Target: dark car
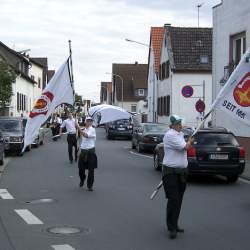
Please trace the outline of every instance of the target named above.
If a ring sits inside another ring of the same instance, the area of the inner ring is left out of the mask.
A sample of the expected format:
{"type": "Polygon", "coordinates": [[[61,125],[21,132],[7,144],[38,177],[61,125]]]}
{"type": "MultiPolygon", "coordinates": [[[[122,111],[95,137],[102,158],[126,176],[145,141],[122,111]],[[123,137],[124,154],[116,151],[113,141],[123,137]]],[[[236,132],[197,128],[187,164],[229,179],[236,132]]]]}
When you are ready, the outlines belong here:
{"type": "Polygon", "coordinates": [[[5,143],[3,135],[1,131],[0,132],[0,165],[3,165],[4,163],[4,155],[5,143]]]}
{"type": "MultiPolygon", "coordinates": [[[[236,182],[240,174],[244,171],[245,165],[245,151],[243,147],[240,147],[233,133],[223,128],[208,128],[208,129],[200,129],[194,137],[194,142],[193,147],[189,149],[187,153],[188,159],[188,166],[189,174],[193,175],[194,174],[219,175],[225,176],[229,182],[236,182]]],[[[154,168],[160,171],[162,163],[164,154],[163,142],[156,147],[154,154],[154,168]]]]}
{"type": "Polygon", "coordinates": [[[123,119],[119,120],[106,124],[106,135],[107,139],[113,139],[117,137],[125,137],[130,139],[132,136],[133,126],[130,119],[123,119]]]}
{"type": "Polygon", "coordinates": [[[13,151],[17,152],[18,154],[21,153],[24,143],[24,129],[23,118],[7,117],[0,117],[0,129],[2,132],[4,137],[5,143],[5,150],[6,152],[13,151]]]}
{"type": "Polygon", "coordinates": [[[164,135],[168,129],[168,125],[164,124],[152,123],[141,123],[134,125],[132,138],[131,145],[134,150],[136,148],[139,153],[140,153],[146,150],[154,150],[157,144],[161,143],[163,139],[164,135]]]}

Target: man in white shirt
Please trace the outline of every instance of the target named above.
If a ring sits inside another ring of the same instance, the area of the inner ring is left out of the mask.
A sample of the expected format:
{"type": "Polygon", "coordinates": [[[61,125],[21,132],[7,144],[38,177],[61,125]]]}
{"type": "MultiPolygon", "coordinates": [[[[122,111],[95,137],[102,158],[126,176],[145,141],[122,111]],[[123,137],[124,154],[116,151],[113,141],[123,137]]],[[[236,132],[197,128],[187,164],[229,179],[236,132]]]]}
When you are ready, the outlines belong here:
{"type": "Polygon", "coordinates": [[[60,135],[62,134],[62,130],[65,126],[66,128],[67,134],[68,150],[69,160],[72,165],[73,161],[73,154],[72,156],[73,151],[73,147],[75,148],[75,152],[74,150],[75,156],[75,161],[77,161],[77,150],[78,152],[77,145],[77,139],[76,134],[78,125],[76,121],[73,117],[72,113],[69,113],[68,118],[69,119],[64,120],[61,126],[60,127],[60,135]]]}
{"type": "Polygon", "coordinates": [[[168,200],[166,212],[166,221],[167,227],[169,231],[169,237],[172,239],[176,238],[178,232],[184,232],[184,229],[179,228],[178,223],[184,193],[186,188],[187,170],[188,163],[187,158],[187,151],[192,145],[193,139],[190,138],[186,143],[184,139],[184,134],[181,132],[182,128],[182,119],[176,115],[171,115],[170,118],[170,129],[166,133],[163,140],[164,146],[164,154],[163,165],[162,169],[163,175],[162,179],[166,197],[168,200]]]}
{"type": "Polygon", "coordinates": [[[81,152],[79,158],[78,164],[79,172],[80,182],[79,186],[82,187],[86,178],[85,170],[87,169],[88,171],[87,186],[89,191],[93,191],[94,175],[94,169],[97,168],[97,157],[95,151],[96,132],[94,127],[92,127],[92,125],[93,121],[91,117],[86,117],[85,122],[85,126],[84,130],[81,130],[79,126],[78,127],[80,133],[82,137],[81,145],[80,146],[81,152]]]}

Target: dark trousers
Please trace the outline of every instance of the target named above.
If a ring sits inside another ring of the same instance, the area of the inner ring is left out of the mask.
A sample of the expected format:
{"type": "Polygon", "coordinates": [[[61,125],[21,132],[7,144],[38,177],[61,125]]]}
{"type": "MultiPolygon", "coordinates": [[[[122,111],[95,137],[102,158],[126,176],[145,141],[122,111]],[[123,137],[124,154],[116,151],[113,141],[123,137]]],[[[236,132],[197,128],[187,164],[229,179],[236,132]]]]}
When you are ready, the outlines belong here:
{"type": "Polygon", "coordinates": [[[166,196],[167,200],[168,199],[166,211],[166,221],[167,227],[169,231],[176,230],[178,226],[178,221],[181,209],[182,202],[184,193],[186,188],[186,175],[187,174],[183,175],[172,173],[173,174],[168,174],[163,177],[163,184],[166,196]]]}
{"type": "MultiPolygon", "coordinates": [[[[94,181],[94,169],[88,169],[87,185],[88,188],[92,188],[94,181]]],[[[81,167],[79,167],[79,175],[81,182],[85,183],[84,182],[86,178],[85,169],[81,167]]]]}
{"type": "Polygon", "coordinates": [[[68,146],[68,150],[69,160],[72,161],[73,161],[73,154],[72,156],[73,150],[73,146],[75,149],[75,159],[77,159],[77,143],[76,134],[68,134],[67,137],[68,146]]]}

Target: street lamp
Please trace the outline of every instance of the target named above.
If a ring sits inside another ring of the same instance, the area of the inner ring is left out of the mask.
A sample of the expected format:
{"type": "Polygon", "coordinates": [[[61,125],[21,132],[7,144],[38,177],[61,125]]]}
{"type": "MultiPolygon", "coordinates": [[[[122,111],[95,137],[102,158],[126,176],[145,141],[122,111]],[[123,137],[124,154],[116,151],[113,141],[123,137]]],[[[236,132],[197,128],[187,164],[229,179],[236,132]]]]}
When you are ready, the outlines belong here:
{"type": "Polygon", "coordinates": [[[122,107],[123,109],[124,97],[124,81],[122,77],[120,75],[108,72],[105,73],[107,74],[118,77],[119,79],[120,77],[122,88],[122,107]]]}
{"type": "Polygon", "coordinates": [[[156,122],[155,107],[156,96],[155,91],[155,84],[156,86],[155,79],[155,61],[154,50],[152,46],[148,44],[140,42],[126,38],[125,37],[125,41],[134,43],[147,47],[152,51],[153,63],[153,70],[154,74],[153,81],[153,99],[152,97],[153,101],[152,105],[153,107],[153,122],[156,122]]]}

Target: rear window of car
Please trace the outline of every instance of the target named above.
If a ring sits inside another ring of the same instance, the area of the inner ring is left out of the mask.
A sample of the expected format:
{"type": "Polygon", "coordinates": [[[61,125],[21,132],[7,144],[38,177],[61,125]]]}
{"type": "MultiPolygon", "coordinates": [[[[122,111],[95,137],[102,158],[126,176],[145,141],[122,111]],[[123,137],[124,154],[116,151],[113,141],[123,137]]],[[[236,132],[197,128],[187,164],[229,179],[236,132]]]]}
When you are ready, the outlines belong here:
{"type": "Polygon", "coordinates": [[[21,129],[21,123],[17,120],[8,120],[3,119],[1,120],[0,118],[0,130],[8,132],[20,131],[21,129]]]}
{"type": "Polygon", "coordinates": [[[197,145],[202,145],[207,146],[205,145],[212,146],[239,146],[239,145],[236,139],[233,134],[227,133],[199,133],[194,136],[194,144],[197,145]]]}
{"type": "Polygon", "coordinates": [[[144,131],[147,132],[163,132],[163,133],[167,131],[168,129],[169,128],[165,125],[159,125],[151,124],[153,125],[149,124],[145,124],[147,125],[144,125],[144,131]]]}
{"type": "Polygon", "coordinates": [[[121,119],[123,120],[118,120],[113,122],[114,125],[129,125],[130,123],[131,122],[127,119],[121,119]]]}

